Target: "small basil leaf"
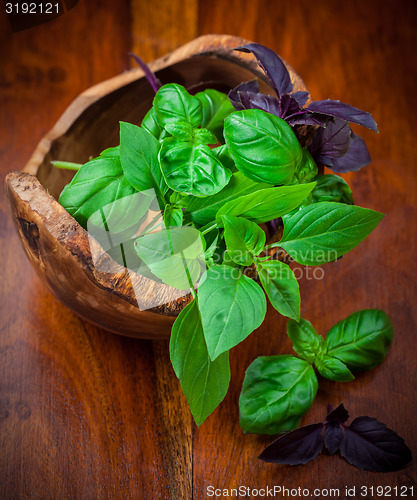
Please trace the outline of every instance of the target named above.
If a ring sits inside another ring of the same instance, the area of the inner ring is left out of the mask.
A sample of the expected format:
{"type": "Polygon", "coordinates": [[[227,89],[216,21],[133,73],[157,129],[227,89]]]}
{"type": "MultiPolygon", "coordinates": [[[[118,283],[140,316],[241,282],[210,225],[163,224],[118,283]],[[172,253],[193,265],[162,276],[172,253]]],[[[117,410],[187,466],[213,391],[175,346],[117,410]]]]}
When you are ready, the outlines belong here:
{"type": "Polygon", "coordinates": [[[330,412],[326,417],[326,422],[332,421],[336,421],[337,422],[342,423],[346,422],[349,417],[349,414],[345,407],[343,403],[341,403],[337,408],[331,411],[330,412]]]}
{"type": "Polygon", "coordinates": [[[326,355],[315,359],[314,363],[319,373],[324,377],[331,380],[339,382],[351,381],[355,378],[345,364],[338,359],[330,356],[326,355]]]}
{"type": "Polygon", "coordinates": [[[292,183],[304,183],[313,181],[316,178],[318,170],[317,166],[312,156],[307,148],[303,148],[303,156],[302,161],[299,167],[296,172],[292,183]]]}
{"type": "Polygon", "coordinates": [[[168,186],[175,191],[190,194],[199,197],[212,195],[223,189],[228,182],[231,176],[231,172],[225,168],[212,152],[209,147],[201,144],[197,145],[191,142],[187,142],[179,141],[174,138],[168,138],[163,141],[159,156],[161,168],[168,186]]]}
{"type": "Polygon", "coordinates": [[[384,214],[368,209],[356,206],[350,206],[334,202],[323,202],[307,206],[297,212],[284,223],[284,233],[279,245],[285,249],[296,262],[306,265],[318,265],[335,260],[354,248],[368,236],[384,216],[384,214]]]}
{"type": "Polygon", "coordinates": [[[281,118],[258,109],[236,111],[226,118],[224,124],[224,132],[226,143],[238,169],[253,180],[273,184],[286,184],[291,181],[295,172],[302,160],[302,147],[290,126],[281,118]]]}
{"type": "Polygon", "coordinates": [[[194,127],[198,127],[201,123],[202,119],[202,107],[200,101],[195,96],[191,96],[182,85],[171,83],[161,87],[156,94],[153,103],[157,119],[160,124],[165,127],[167,123],[174,121],[183,120],[189,123],[194,127]]]}
{"type": "Polygon", "coordinates": [[[294,351],[302,358],[311,363],[315,358],[323,353],[324,349],[324,340],[316,331],[312,324],[308,321],[302,318],[298,322],[293,320],[289,321],[287,324],[287,333],[293,345],[294,351]]]}
{"type": "Polygon", "coordinates": [[[258,225],[243,218],[228,216],[222,216],[225,231],[224,235],[228,252],[232,260],[238,264],[248,266],[253,263],[253,257],[262,252],[266,243],[266,236],[264,232],[258,225]]]}
{"type": "Polygon", "coordinates": [[[166,123],[165,128],[168,133],[174,137],[179,140],[186,141],[193,141],[193,134],[194,130],[191,124],[183,120],[177,120],[179,121],[174,121],[166,123]]]}
{"type": "Polygon", "coordinates": [[[259,93],[249,92],[245,92],[239,91],[239,97],[240,101],[244,109],[259,109],[277,116],[281,117],[281,112],[280,101],[276,97],[259,93]]]}
{"type": "MultiPolygon", "coordinates": [[[[215,220],[216,214],[226,203],[235,199],[255,192],[268,187],[268,184],[255,182],[250,179],[240,172],[237,172],[232,175],[229,183],[218,193],[209,197],[200,198],[191,196],[187,197],[185,207],[187,211],[191,213],[191,220],[195,223],[203,225],[207,224],[215,220]]],[[[212,150],[213,154],[218,148],[212,150]]]]}
{"type": "Polygon", "coordinates": [[[221,225],[223,215],[234,216],[241,216],[259,224],[278,218],[299,206],[312,190],[316,183],[310,183],[292,186],[286,186],[263,189],[250,194],[233,199],[224,204],[217,213],[216,218],[216,222],[221,225]]]}
{"type": "Polygon", "coordinates": [[[234,107],[228,98],[226,94],[213,89],[207,89],[196,94],[195,97],[202,103],[202,117],[201,126],[209,130],[216,136],[217,140],[212,143],[216,143],[217,141],[224,142],[223,131],[223,126],[225,118],[232,112],[234,111],[234,107]]]}
{"type": "Polygon", "coordinates": [[[363,416],[355,419],[350,426],[345,426],[344,431],[344,436],[340,444],[340,453],[349,463],[361,469],[376,472],[385,472],[398,470],[404,467],[410,462],[412,458],[410,449],[406,446],[403,439],[385,425],[374,418],[363,416]]]}
{"type": "Polygon", "coordinates": [[[181,290],[186,290],[196,283],[204,269],[204,243],[198,230],[191,227],[178,227],[176,228],[162,230],[158,232],[139,237],[135,242],[135,249],[138,255],[150,269],[154,274],[168,285],[181,290]]]}
{"type": "Polygon", "coordinates": [[[246,372],[239,401],[241,427],[245,432],[267,434],[275,434],[293,429],[299,425],[301,418],[311,406],[315,397],[318,386],[317,378],[311,365],[305,361],[290,355],[278,355],[280,356],[259,357],[250,365],[246,372]]]}
{"type": "Polygon", "coordinates": [[[298,428],[281,436],[268,446],[266,447],[258,458],[268,463],[272,463],[294,465],[303,465],[317,457],[321,453],[323,446],[322,432],[323,424],[318,423],[298,428]]]}
{"type": "Polygon", "coordinates": [[[151,188],[155,188],[164,194],[168,189],[161,172],[158,161],[158,154],[160,146],[158,142],[148,131],[130,123],[120,122],[120,160],[126,178],[133,187],[138,191],[143,191],[151,188]]]}
{"type": "Polygon", "coordinates": [[[229,91],[228,96],[229,100],[231,101],[233,105],[236,110],[241,110],[245,107],[242,105],[241,98],[242,93],[251,92],[257,94],[259,91],[259,84],[257,79],[255,79],[250,81],[244,82],[236,86],[236,87],[229,91]]]}
{"type": "Polygon", "coordinates": [[[364,370],[373,368],[379,365],[385,358],[392,341],[394,332],[392,324],[387,314],[383,311],[376,309],[367,309],[354,313],[332,327],[328,333],[325,341],[329,355],[339,359],[349,367],[354,370],[364,370]]]}
{"type": "Polygon", "coordinates": [[[312,143],[309,148],[316,160],[328,166],[332,166],[333,162],[333,159],[341,157],[345,155],[349,149],[351,137],[351,130],[348,123],[345,120],[334,119],[329,122],[325,128],[320,128],[317,130],[312,143]]]}
{"type": "Polygon", "coordinates": [[[229,353],[225,352],[214,361],[210,360],[205,342],[197,301],[193,300],[180,313],[173,325],[169,346],[171,360],[175,373],[179,380],[184,394],[186,398],[195,421],[198,426],[214,411],[224,398],[227,392],[230,380],[229,353]]]}
{"type": "Polygon", "coordinates": [[[339,158],[334,158],[330,167],[333,171],[342,173],[359,170],[371,162],[371,158],[367,147],[362,138],[358,135],[351,133],[351,139],[349,149],[345,155],[339,158]]]}
{"type": "Polygon", "coordinates": [[[282,262],[275,260],[270,260],[257,263],[257,268],[261,284],[265,291],[273,307],[282,315],[298,320],[300,316],[300,295],[298,282],[294,274],[288,265],[282,262]]]}
{"type": "Polygon", "coordinates": [[[206,242],[206,249],[204,255],[206,261],[212,259],[217,248],[220,236],[219,231],[216,227],[215,229],[211,231],[207,234],[204,237],[204,238],[206,242]]]}
{"type": "Polygon", "coordinates": [[[201,128],[197,129],[194,129],[193,143],[197,144],[216,144],[218,141],[216,137],[212,132],[205,128],[201,128]]]}
{"type": "Polygon", "coordinates": [[[227,351],[245,339],[250,333],[261,325],[266,313],[266,301],[264,293],[258,284],[246,276],[239,270],[226,265],[212,266],[202,278],[198,291],[199,305],[206,342],[210,357],[213,361],[222,353],[227,351]]]}
{"type": "MultiPolygon", "coordinates": [[[[233,172],[238,172],[234,162],[232,156],[231,158],[230,152],[227,146],[224,144],[212,149],[212,152],[226,168],[233,172]]],[[[255,185],[263,185],[264,187],[268,187],[268,184],[259,183],[255,183],[251,181],[255,185]]],[[[246,179],[250,180],[245,176],[246,179]]]]}
{"type": "Polygon", "coordinates": [[[331,456],[338,451],[340,446],[340,443],[343,438],[343,432],[342,428],[338,422],[334,421],[329,421],[331,422],[326,422],[325,426],[324,435],[324,439],[325,445],[331,456]]]}
{"type": "Polygon", "coordinates": [[[166,133],[164,128],[158,123],[156,115],[155,109],[153,106],[146,114],[141,123],[141,128],[146,130],[158,140],[161,140],[162,136],[166,133]]]}
{"type": "Polygon", "coordinates": [[[163,218],[165,228],[178,227],[182,226],[183,222],[183,212],[181,208],[175,208],[168,204],[165,206],[163,218]]]}
{"type": "Polygon", "coordinates": [[[327,174],[325,175],[318,175],[315,179],[317,184],[316,185],[312,192],[312,199],[313,203],[326,202],[330,201],[344,203],[350,205],[354,204],[352,192],[346,181],[342,178],[333,174],[327,174]]]}

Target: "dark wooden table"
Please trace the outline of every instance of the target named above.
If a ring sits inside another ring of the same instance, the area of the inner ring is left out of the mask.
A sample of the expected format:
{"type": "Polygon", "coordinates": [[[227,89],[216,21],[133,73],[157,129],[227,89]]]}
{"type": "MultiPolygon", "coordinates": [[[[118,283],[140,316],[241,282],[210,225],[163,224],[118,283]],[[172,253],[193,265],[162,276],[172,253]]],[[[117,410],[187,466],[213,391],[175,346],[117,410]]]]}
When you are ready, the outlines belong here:
{"type": "MultiPolygon", "coordinates": [[[[128,69],[131,63],[126,52],[134,51],[149,61],[204,33],[228,33],[255,40],[274,49],[289,62],[303,78],[315,99],[335,98],[372,112],[379,125],[380,135],[362,129],[373,159],[371,166],[348,178],[357,204],[383,211],[388,215],[367,240],[338,263],[325,265],[323,280],[301,279],[302,314],[324,334],[334,323],[358,309],[375,307],[387,310],[395,326],[395,339],[388,358],[381,366],[346,384],[320,380],[318,397],[302,423],[321,421],[328,403],[344,402],[353,416],[374,415],[402,435],[417,457],[416,393],[417,365],[416,221],[417,153],[415,125],[417,79],[416,40],[417,3],[412,0],[334,2],[245,0],[162,0],[155,2],[144,0],[82,0],[62,18],[13,34],[2,6],[0,14],[0,175],[23,167],[40,138],[47,132],[72,100],[85,88],[128,69]]],[[[357,487],[355,498],[360,498],[360,486],[413,486],[417,497],[416,464],[396,473],[378,474],[359,471],[339,457],[322,456],[303,467],[280,467],[263,463],[256,458],[270,438],[242,434],[238,421],[238,398],[245,369],[256,356],[291,352],[283,319],[270,310],[265,325],[231,353],[232,377],[230,392],[221,406],[198,430],[192,421],[168,359],[167,342],[135,341],[97,329],[72,314],[47,292],[27,262],[11,222],[5,196],[0,194],[0,288],[0,498],[87,499],[107,498],[172,499],[205,498],[209,484],[217,488],[283,486],[291,488],[340,488],[340,495],[332,498],[346,498],[345,487],[357,487]]]]}

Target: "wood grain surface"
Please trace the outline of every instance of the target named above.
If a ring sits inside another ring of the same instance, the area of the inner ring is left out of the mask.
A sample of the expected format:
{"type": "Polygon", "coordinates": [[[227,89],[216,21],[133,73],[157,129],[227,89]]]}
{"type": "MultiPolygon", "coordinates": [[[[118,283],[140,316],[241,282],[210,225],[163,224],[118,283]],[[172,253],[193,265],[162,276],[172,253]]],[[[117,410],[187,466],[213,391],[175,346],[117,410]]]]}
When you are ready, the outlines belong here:
{"type": "MultiPolygon", "coordinates": [[[[371,112],[379,124],[379,135],[362,129],[373,159],[372,165],[354,175],[347,175],[357,204],[382,211],[388,215],[367,240],[336,264],[325,264],[312,280],[312,270],[301,278],[302,315],[324,333],[339,320],[358,309],[376,307],[387,311],[395,326],[395,340],[385,363],[350,383],[334,383],[321,379],[317,399],[302,423],[321,421],[328,405],[343,401],[353,416],[366,415],[377,417],[400,434],[417,457],[417,426],[415,422],[417,365],[416,320],[416,272],[417,150],[415,142],[417,9],[415,1],[305,1],[232,0],[143,2],[139,0],[101,1],[82,0],[62,18],[13,34],[3,9],[0,14],[0,165],[2,180],[9,171],[22,169],[41,137],[49,130],[72,100],[86,88],[131,67],[127,52],[133,49],[148,61],[202,33],[227,33],[258,41],[276,50],[303,78],[315,99],[336,98],[371,112]]],[[[239,427],[237,402],[245,369],[256,356],[291,352],[285,333],[285,320],[271,309],[262,328],[231,352],[232,383],[223,405],[198,429],[193,423],[170,365],[167,341],[144,341],[115,336],[78,318],[50,295],[36,276],[24,254],[11,221],[5,195],[0,194],[0,498],[87,499],[207,499],[207,487],[234,488],[243,485],[255,488],[278,485],[294,488],[340,488],[340,499],[345,499],[344,487],[388,485],[417,487],[416,463],[397,473],[375,474],[357,470],[337,456],[322,456],[303,467],[281,467],[263,463],[256,458],[270,438],[243,434],[239,427]]]]}

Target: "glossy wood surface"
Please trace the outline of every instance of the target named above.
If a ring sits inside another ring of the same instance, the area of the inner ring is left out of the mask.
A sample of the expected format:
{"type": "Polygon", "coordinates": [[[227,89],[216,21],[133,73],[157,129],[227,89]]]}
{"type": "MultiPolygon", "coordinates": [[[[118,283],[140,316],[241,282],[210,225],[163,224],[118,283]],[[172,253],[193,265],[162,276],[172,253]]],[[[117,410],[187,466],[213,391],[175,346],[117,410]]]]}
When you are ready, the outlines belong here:
{"type": "MultiPolygon", "coordinates": [[[[210,33],[233,34],[268,45],[286,59],[302,77],[315,99],[336,98],[371,112],[379,124],[380,135],[362,129],[373,159],[371,166],[354,175],[347,175],[357,204],[383,211],[387,216],[370,238],[336,264],[323,265],[324,279],[311,279],[312,271],[301,279],[302,313],[323,334],[337,321],[358,309],[374,306],[386,310],[393,320],[396,336],[388,358],[381,366],[345,384],[321,380],[318,397],[302,423],[311,423],[323,419],[327,404],[343,401],[353,416],[366,415],[377,417],[400,434],[417,456],[416,393],[416,254],[417,152],[414,129],[417,79],[415,22],[417,7],[414,1],[282,2],[261,0],[163,1],[151,3],[143,0],[94,2],[83,0],[62,18],[25,31],[12,33],[3,10],[0,14],[0,164],[2,179],[10,171],[23,168],[41,137],[49,130],[72,100],[86,88],[131,67],[127,52],[133,49],[148,61],[161,56],[198,35],[210,33]]],[[[271,310],[263,327],[231,353],[232,377],[230,392],[219,409],[198,429],[193,424],[169,362],[167,341],[143,341],[120,337],[87,324],[55,300],[39,281],[26,258],[12,224],[4,194],[0,194],[0,498],[62,498],[205,499],[208,485],[227,489],[243,485],[255,488],[278,485],[294,488],[340,488],[339,498],[346,498],[344,487],[382,485],[417,487],[416,464],[396,473],[374,474],[357,470],[338,457],[322,456],[303,467],[280,467],[263,463],[256,458],[270,438],[242,434],[239,426],[237,402],[245,369],[256,356],[291,352],[285,336],[285,321],[271,310]]]]}

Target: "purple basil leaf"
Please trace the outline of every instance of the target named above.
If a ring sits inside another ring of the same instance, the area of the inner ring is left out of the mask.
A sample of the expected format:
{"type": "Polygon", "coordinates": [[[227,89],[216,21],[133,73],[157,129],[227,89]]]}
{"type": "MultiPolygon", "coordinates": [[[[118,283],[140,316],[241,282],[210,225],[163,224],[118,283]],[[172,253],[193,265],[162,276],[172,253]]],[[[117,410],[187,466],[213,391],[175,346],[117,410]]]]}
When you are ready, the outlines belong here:
{"type": "Polygon", "coordinates": [[[351,130],[347,122],[343,120],[335,118],[327,124],[326,128],[319,128],[315,135],[312,143],[309,148],[310,151],[315,160],[329,166],[333,165],[332,160],[345,155],[349,148],[351,137],[351,130]]]}
{"type": "Polygon", "coordinates": [[[404,440],[393,431],[387,428],[386,425],[373,418],[363,416],[355,419],[350,426],[346,426],[344,430],[344,436],[340,444],[340,451],[342,456],[351,464],[363,470],[367,470],[375,472],[385,472],[398,470],[404,467],[410,462],[412,458],[410,449],[405,445],[404,440]]]}
{"type": "Polygon", "coordinates": [[[315,458],[321,453],[323,446],[323,441],[321,433],[323,425],[322,423],[308,425],[282,435],[267,447],[263,451],[258,458],[269,463],[273,463],[295,465],[304,464],[315,458]]]}
{"type": "Polygon", "coordinates": [[[298,91],[291,94],[291,96],[296,100],[300,107],[303,107],[306,103],[308,100],[309,96],[309,92],[305,91],[298,91]]]}
{"type": "Polygon", "coordinates": [[[267,95],[259,93],[257,94],[250,92],[238,92],[240,100],[245,109],[260,109],[275,115],[280,116],[280,104],[277,98],[267,95]]]}
{"type": "Polygon", "coordinates": [[[240,101],[239,92],[252,92],[256,94],[259,92],[259,85],[257,79],[255,79],[250,81],[244,82],[236,86],[236,87],[229,91],[228,96],[229,100],[230,100],[237,110],[240,109],[244,109],[240,101]],[[237,109],[236,105],[239,106],[237,109]]]}
{"type": "Polygon", "coordinates": [[[318,125],[322,127],[326,126],[330,119],[328,116],[320,114],[305,112],[305,110],[301,110],[301,112],[293,115],[294,116],[287,116],[285,119],[289,125],[293,126],[296,125],[318,125]]]}
{"type": "Polygon", "coordinates": [[[349,105],[335,100],[326,99],[326,100],[312,102],[306,109],[308,111],[312,111],[344,120],[349,122],[356,123],[377,132],[377,125],[371,114],[349,105]]]}
{"type": "Polygon", "coordinates": [[[339,423],[344,423],[349,418],[349,414],[342,403],[334,410],[330,411],[326,418],[326,422],[335,421],[339,423]]]}
{"type": "Polygon", "coordinates": [[[341,441],[343,437],[343,431],[341,425],[336,421],[331,421],[325,424],[324,437],[324,442],[327,449],[331,456],[338,451],[341,441]]]}
{"type": "Polygon", "coordinates": [[[138,56],[132,53],[128,54],[133,58],[140,68],[144,71],[145,75],[146,78],[152,87],[155,93],[159,90],[158,89],[162,86],[161,82],[150,69],[146,63],[138,56]]]}
{"type": "Polygon", "coordinates": [[[371,158],[364,140],[358,135],[352,133],[351,136],[350,146],[348,152],[343,156],[339,158],[334,158],[330,167],[334,172],[342,173],[352,171],[356,171],[367,165],[371,162],[371,158]]]}
{"type": "Polygon", "coordinates": [[[251,52],[256,57],[258,64],[264,71],[271,85],[277,93],[278,99],[284,94],[292,92],[293,87],[288,70],[280,58],[270,49],[262,45],[255,43],[251,43],[234,49],[243,52],[251,52]]]}
{"type": "Polygon", "coordinates": [[[285,119],[286,116],[290,116],[301,111],[301,107],[297,101],[293,96],[289,94],[286,94],[281,97],[280,103],[281,113],[281,117],[285,119]]]}

